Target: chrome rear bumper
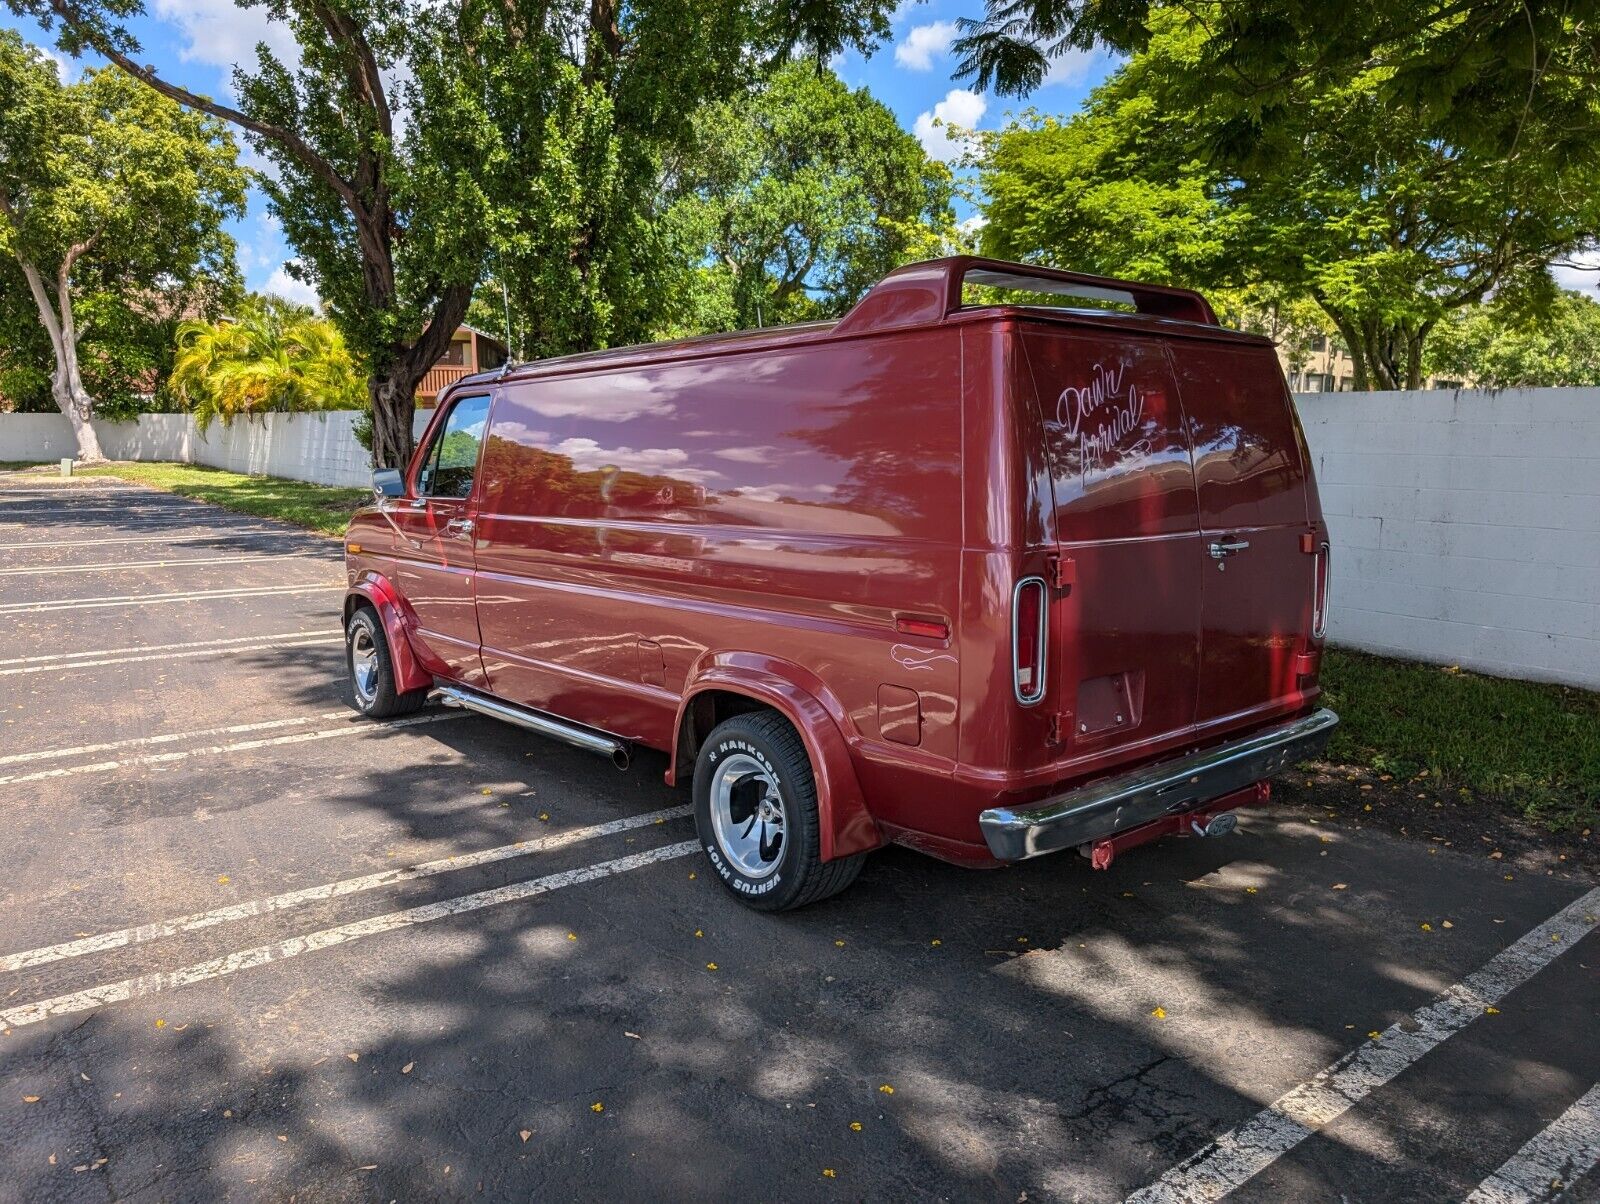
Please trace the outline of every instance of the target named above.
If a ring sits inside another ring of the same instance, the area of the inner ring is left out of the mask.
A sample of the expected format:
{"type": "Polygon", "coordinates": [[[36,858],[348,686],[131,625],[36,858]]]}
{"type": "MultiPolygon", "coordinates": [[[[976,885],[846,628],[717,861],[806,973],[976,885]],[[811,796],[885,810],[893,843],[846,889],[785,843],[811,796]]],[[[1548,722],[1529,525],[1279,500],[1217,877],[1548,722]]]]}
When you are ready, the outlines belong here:
{"type": "Polygon", "coordinates": [[[1306,716],[1185,756],[1148,765],[1049,798],[1024,809],[990,808],[979,815],[980,826],[991,853],[1000,861],[1013,861],[1091,843],[1135,826],[1190,809],[1265,779],[1322,749],[1339,719],[1334,712],[1324,707],[1306,716]]]}

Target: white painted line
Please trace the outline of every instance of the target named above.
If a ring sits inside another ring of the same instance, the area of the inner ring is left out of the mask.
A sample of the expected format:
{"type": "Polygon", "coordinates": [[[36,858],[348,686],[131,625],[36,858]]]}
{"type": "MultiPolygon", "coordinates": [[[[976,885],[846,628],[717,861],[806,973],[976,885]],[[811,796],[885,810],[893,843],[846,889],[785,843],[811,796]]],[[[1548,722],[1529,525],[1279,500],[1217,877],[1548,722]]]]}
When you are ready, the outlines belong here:
{"type": "MultiPolygon", "coordinates": [[[[0,676],[49,672],[62,674],[72,671],[113,665],[215,656],[230,650],[225,648],[213,648],[179,652],[73,661],[45,665],[0,669],[0,676]]],[[[293,649],[314,647],[326,644],[342,644],[343,637],[336,635],[321,635],[290,641],[250,641],[259,649],[293,649]]]]}
{"type": "Polygon", "coordinates": [[[173,543],[214,538],[218,533],[239,537],[240,543],[259,538],[280,538],[299,535],[309,539],[319,538],[308,532],[296,532],[265,529],[231,528],[206,528],[175,535],[143,536],[126,536],[70,540],[23,541],[10,543],[0,543],[0,550],[22,550],[46,548],[102,546],[108,545],[173,543]]]}
{"type": "Polygon", "coordinates": [[[171,971],[157,972],[0,1010],[0,1029],[7,1030],[41,1022],[51,1017],[92,1010],[111,1003],[140,998],[358,940],[506,903],[521,901],[563,888],[616,875],[701,851],[697,841],[687,841],[592,865],[374,917],[226,955],[171,971]]]}
{"type": "Polygon", "coordinates": [[[140,561],[112,562],[100,562],[88,564],[28,566],[0,569],[0,576],[28,576],[202,566],[276,562],[291,559],[303,559],[316,554],[306,552],[281,552],[266,554],[238,555],[196,558],[190,557],[140,561]]]}
{"type": "Polygon", "coordinates": [[[340,727],[268,738],[240,741],[156,754],[144,754],[122,759],[56,768],[0,777],[0,786],[21,784],[65,777],[174,763],[199,756],[212,756],[361,735],[380,734],[389,731],[456,719],[471,712],[451,710],[425,714],[417,717],[379,722],[354,721],[340,727]]]}
{"type": "Polygon", "coordinates": [[[284,595],[346,588],[343,582],[254,588],[244,587],[204,591],[84,598],[57,599],[46,601],[0,605],[0,615],[153,605],[206,600],[284,595]]]}
{"type": "Polygon", "coordinates": [[[1600,1164],[1600,1085],[1596,1085],[1544,1130],[1528,1142],[1469,1196],[1465,1204],[1528,1204],[1551,1199],[1600,1164]]]}
{"type": "Polygon", "coordinates": [[[158,653],[172,650],[221,648],[234,645],[293,640],[326,635],[326,631],[310,630],[258,636],[248,636],[165,644],[127,646],[123,647],[0,659],[0,666],[21,665],[43,665],[90,658],[118,656],[125,654],[158,653]]]}
{"type": "Polygon", "coordinates": [[[303,889],[168,920],[123,929],[24,952],[0,956],[0,973],[115,949],[238,920],[281,911],[370,890],[571,846],[577,843],[687,817],[692,813],[692,806],[683,805],[467,854],[463,854],[303,889]]]}
{"type": "Polygon", "coordinates": [[[360,722],[360,716],[347,709],[309,715],[188,731],[129,738],[87,745],[34,751],[0,756],[0,765],[66,758],[124,749],[179,742],[213,736],[243,734],[340,719],[353,723],[360,722]]]}
{"type": "Polygon", "coordinates": [[[1254,1117],[1213,1141],[1150,1185],[1128,1197],[1127,1204],[1201,1204],[1221,1199],[1475,1020],[1581,940],[1600,920],[1600,888],[1595,888],[1517,940],[1466,979],[1285,1095],[1254,1117]]]}

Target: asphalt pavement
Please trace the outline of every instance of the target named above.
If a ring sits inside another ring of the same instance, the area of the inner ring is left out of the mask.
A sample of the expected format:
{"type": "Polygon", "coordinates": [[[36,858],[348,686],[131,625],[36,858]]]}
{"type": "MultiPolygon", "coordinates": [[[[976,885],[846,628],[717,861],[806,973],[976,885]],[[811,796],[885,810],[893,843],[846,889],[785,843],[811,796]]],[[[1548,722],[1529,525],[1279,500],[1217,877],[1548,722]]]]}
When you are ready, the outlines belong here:
{"type": "Polygon", "coordinates": [[[1105,873],[1067,855],[993,872],[962,871],[896,848],[877,854],[845,895],[793,914],[756,915],[725,894],[695,848],[686,792],[663,785],[664,757],[641,754],[630,769],[470,714],[431,707],[401,723],[369,723],[350,707],[339,627],[343,577],[338,543],[128,484],[0,476],[0,1200],[837,1199],[862,1200],[1600,1200],[1600,890],[1583,877],[1538,874],[1351,825],[1348,816],[1262,809],[1223,840],[1172,840],[1125,854],[1105,873]]]}

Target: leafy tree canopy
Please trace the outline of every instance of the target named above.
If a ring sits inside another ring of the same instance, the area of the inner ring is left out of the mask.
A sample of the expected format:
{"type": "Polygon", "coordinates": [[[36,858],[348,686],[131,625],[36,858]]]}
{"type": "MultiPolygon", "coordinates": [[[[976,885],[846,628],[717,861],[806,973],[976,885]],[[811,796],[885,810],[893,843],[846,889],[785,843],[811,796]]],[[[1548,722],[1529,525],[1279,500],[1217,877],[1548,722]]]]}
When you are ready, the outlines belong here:
{"type": "Polygon", "coordinates": [[[888,109],[864,89],[850,91],[832,71],[797,62],[781,69],[754,91],[705,106],[695,117],[694,143],[668,166],[675,197],[667,215],[667,228],[691,274],[679,283],[679,302],[668,329],[691,331],[738,328],[839,315],[890,269],[905,261],[937,254],[954,236],[951,174],[943,164],[931,159],[888,109]]]}
{"type": "Polygon", "coordinates": [[[225,421],[276,411],[352,410],[366,405],[364,377],[337,327],[308,308],[272,296],[243,299],[230,316],[214,322],[186,321],[179,325],[176,337],[177,350],[169,387],[181,404],[195,414],[202,429],[218,417],[225,421]]]}
{"type": "Polygon", "coordinates": [[[1209,24],[1221,11],[1215,3],[1190,13],[1154,10],[1146,45],[1096,91],[1080,113],[1064,121],[1033,116],[987,138],[981,153],[984,185],[991,199],[983,246],[991,253],[1213,289],[1271,285],[1317,302],[1351,350],[1359,388],[1418,387],[1425,339],[1442,316],[1494,295],[1531,306],[1553,294],[1549,262],[1590,242],[1600,230],[1600,198],[1583,163],[1528,150],[1511,156],[1449,143],[1385,98],[1391,67],[1374,67],[1332,87],[1307,77],[1298,82],[1280,154],[1224,169],[1192,149],[1232,118],[1231,106],[1197,101],[1190,82],[1205,66],[1209,24]]]}
{"type": "Polygon", "coordinates": [[[116,71],[90,71],[76,84],[62,85],[52,64],[7,30],[0,33],[0,258],[0,340],[7,348],[0,361],[7,396],[37,401],[43,389],[72,424],[84,458],[100,458],[91,425],[98,395],[125,406],[135,392],[150,392],[168,354],[163,344],[179,315],[213,309],[239,284],[232,239],[222,229],[225,219],[242,213],[247,174],[237,163],[237,147],[217,121],[181,108],[116,71]]]}
{"type": "Polygon", "coordinates": [[[1367,74],[1381,102],[1448,142],[1507,154],[1527,147],[1536,136],[1548,153],[1595,163],[1600,151],[1600,0],[1387,0],[1383,3],[1327,3],[1323,0],[1225,0],[1198,7],[1172,0],[987,0],[983,19],[963,22],[961,73],[1008,94],[1021,95],[1040,85],[1053,57],[1100,47],[1128,56],[1148,52],[1175,11],[1197,15],[1202,26],[1194,48],[1194,71],[1186,81],[1187,103],[1207,102],[1225,118],[1196,132],[1196,143],[1230,161],[1270,157],[1292,144],[1300,98],[1308,84],[1317,89],[1337,88],[1367,74]]]}
{"type": "Polygon", "coordinates": [[[1530,315],[1495,302],[1451,315],[1435,332],[1426,349],[1425,362],[1427,373],[1493,389],[1518,387],[1600,385],[1600,304],[1582,294],[1563,290],[1544,311],[1530,315]]]}

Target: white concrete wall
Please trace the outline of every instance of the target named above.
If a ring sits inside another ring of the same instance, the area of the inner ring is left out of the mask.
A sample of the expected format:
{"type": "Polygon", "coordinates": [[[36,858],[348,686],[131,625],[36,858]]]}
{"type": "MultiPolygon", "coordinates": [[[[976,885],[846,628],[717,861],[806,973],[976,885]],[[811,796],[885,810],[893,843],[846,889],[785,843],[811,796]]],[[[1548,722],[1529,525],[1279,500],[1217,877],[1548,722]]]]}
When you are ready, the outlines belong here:
{"type": "MultiPolygon", "coordinates": [[[[199,430],[191,416],[184,414],[145,414],[130,422],[95,422],[103,452],[111,459],[195,463],[243,473],[273,475],[328,485],[359,487],[370,483],[371,458],[355,439],[351,429],[358,415],[352,411],[305,414],[267,414],[255,420],[213,424],[205,431],[199,430]]],[[[61,415],[0,414],[0,461],[53,461],[76,453],[70,426],[61,415]]],[[[420,433],[432,410],[417,413],[416,428],[420,433]]]]}
{"type": "Polygon", "coordinates": [[[1329,638],[1343,645],[1511,676],[1600,688],[1600,390],[1594,387],[1481,392],[1304,393],[1296,398],[1313,458],[1334,550],[1329,638]]]}

